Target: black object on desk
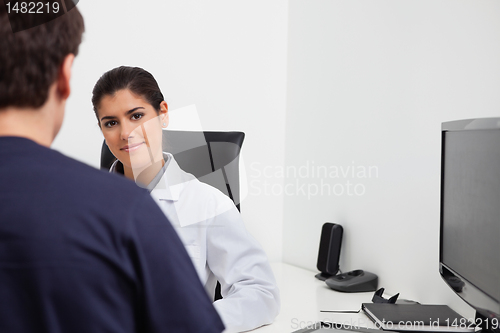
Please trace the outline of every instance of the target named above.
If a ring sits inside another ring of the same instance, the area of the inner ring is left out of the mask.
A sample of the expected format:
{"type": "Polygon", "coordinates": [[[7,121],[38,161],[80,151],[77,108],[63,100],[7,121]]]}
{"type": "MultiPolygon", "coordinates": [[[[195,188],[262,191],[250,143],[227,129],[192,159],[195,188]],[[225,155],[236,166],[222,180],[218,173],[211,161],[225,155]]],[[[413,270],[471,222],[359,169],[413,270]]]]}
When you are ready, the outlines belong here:
{"type": "Polygon", "coordinates": [[[328,278],[335,275],[339,270],[339,262],[342,239],[343,233],[343,229],[341,225],[327,222],[323,224],[319,248],[317,265],[317,269],[321,272],[316,275],[317,279],[324,281],[328,278]]]}
{"type": "Polygon", "coordinates": [[[385,290],[384,288],[380,288],[375,292],[373,297],[372,298],[372,302],[375,303],[389,303],[393,304],[396,303],[397,299],[398,299],[399,293],[393,296],[388,299],[383,298],[383,296],[382,296],[385,290]]]}
{"type": "Polygon", "coordinates": [[[328,286],[332,289],[337,291],[346,292],[365,292],[374,291],[377,289],[378,281],[378,277],[374,274],[366,271],[360,270],[354,270],[349,272],[341,274],[336,275],[329,278],[325,281],[328,286]]]}
{"type": "Polygon", "coordinates": [[[446,305],[399,304],[385,303],[362,303],[362,309],[365,313],[376,325],[384,330],[397,331],[428,331],[437,332],[441,331],[452,332],[474,332],[475,328],[475,324],[468,321],[446,305]]]}

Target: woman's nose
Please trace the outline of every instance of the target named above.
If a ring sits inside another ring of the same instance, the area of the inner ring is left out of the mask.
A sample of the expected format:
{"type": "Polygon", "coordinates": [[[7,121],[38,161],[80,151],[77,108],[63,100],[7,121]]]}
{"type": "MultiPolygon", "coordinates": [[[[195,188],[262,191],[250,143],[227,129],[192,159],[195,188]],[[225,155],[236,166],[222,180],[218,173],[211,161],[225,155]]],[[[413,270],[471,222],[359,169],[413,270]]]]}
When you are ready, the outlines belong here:
{"type": "Polygon", "coordinates": [[[134,135],[134,131],[136,127],[131,124],[122,124],[121,131],[121,139],[123,140],[127,140],[133,137],[134,135]]]}

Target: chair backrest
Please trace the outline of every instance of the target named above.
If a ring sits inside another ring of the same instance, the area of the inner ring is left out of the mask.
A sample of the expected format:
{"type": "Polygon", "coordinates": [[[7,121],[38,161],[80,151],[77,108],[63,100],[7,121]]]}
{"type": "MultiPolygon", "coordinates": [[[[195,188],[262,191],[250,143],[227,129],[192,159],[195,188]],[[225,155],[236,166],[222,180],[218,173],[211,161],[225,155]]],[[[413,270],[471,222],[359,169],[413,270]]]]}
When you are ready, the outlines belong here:
{"type": "MultiPolygon", "coordinates": [[[[213,186],[217,188],[231,198],[240,211],[239,159],[239,155],[244,140],[245,134],[241,132],[191,131],[179,131],[163,130],[163,151],[171,153],[175,158],[181,168],[185,171],[192,174],[201,181],[213,186]]],[[[101,153],[101,168],[109,170],[110,167],[116,159],[107,146],[105,142],[103,142],[101,153]]]]}

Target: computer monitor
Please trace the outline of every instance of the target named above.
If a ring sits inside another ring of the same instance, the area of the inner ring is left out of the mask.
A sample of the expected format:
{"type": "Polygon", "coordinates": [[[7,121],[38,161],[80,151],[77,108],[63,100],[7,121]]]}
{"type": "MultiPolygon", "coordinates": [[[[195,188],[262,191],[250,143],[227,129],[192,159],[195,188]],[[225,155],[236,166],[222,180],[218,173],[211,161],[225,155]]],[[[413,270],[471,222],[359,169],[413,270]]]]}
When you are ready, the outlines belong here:
{"type": "Polygon", "coordinates": [[[440,273],[445,282],[466,302],[476,310],[476,323],[482,327],[483,331],[500,332],[500,118],[486,118],[447,122],[442,124],[441,198],[440,253],[440,273]]]}

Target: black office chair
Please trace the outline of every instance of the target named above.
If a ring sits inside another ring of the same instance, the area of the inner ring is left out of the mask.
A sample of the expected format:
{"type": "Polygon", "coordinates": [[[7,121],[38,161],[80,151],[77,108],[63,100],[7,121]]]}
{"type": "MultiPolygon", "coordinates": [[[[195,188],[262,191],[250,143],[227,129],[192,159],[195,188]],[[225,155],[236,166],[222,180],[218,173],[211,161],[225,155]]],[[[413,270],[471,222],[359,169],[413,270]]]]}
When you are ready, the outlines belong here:
{"type": "MultiPolygon", "coordinates": [[[[164,130],[162,139],[163,151],[171,153],[175,158],[181,169],[192,174],[201,181],[213,186],[217,188],[231,198],[240,211],[239,160],[239,156],[245,135],[243,132],[188,131],[178,131],[164,130]]],[[[112,164],[116,159],[109,149],[105,142],[103,142],[101,153],[101,169],[109,170],[112,164]]],[[[220,284],[217,283],[215,295],[215,300],[222,298],[220,291],[220,284]]]]}

